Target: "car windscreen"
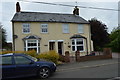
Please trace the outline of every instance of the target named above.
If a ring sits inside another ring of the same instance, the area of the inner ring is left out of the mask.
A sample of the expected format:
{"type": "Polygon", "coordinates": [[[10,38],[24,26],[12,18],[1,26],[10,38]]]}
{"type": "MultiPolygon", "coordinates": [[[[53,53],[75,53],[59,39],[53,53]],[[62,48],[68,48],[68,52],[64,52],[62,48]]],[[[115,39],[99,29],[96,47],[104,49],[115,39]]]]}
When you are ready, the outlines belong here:
{"type": "Polygon", "coordinates": [[[29,55],[26,55],[27,57],[36,62],[38,61],[37,58],[33,57],[29,55]]]}

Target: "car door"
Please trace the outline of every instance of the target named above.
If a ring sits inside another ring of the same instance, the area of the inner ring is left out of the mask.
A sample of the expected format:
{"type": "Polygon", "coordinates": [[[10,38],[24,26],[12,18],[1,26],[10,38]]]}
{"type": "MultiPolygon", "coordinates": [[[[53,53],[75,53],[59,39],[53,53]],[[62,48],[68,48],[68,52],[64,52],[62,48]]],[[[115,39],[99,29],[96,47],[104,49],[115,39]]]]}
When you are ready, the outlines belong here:
{"type": "Polygon", "coordinates": [[[13,56],[2,56],[2,78],[12,78],[16,76],[15,69],[16,67],[13,62],[13,56]]]}
{"type": "Polygon", "coordinates": [[[37,65],[31,60],[24,56],[14,56],[16,68],[16,72],[17,76],[21,77],[28,76],[36,75],[37,71],[36,73],[37,69],[37,65]]]}

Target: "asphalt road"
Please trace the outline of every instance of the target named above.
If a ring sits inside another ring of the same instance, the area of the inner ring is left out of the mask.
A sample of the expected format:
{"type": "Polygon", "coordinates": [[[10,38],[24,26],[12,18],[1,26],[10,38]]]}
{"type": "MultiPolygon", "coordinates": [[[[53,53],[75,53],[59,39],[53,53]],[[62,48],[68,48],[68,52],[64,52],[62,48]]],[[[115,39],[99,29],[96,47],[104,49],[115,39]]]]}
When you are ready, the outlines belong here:
{"type": "Polygon", "coordinates": [[[109,64],[111,65],[96,66],[92,67],[78,68],[70,69],[56,72],[51,78],[111,78],[119,76],[118,75],[118,73],[117,64],[109,64]]]}
{"type": "Polygon", "coordinates": [[[62,66],[59,66],[57,72],[52,76],[49,78],[111,78],[118,77],[118,72],[120,69],[118,70],[119,67],[118,66],[119,64],[118,59],[107,59],[109,60],[105,60],[89,61],[76,63],[66,64],[62,66]]]}

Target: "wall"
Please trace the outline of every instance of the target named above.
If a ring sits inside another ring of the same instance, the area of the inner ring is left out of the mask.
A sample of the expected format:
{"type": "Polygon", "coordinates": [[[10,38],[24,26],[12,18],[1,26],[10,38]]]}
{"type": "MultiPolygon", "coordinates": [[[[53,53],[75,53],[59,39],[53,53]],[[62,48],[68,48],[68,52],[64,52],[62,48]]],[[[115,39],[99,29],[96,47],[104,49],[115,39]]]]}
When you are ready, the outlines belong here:
{"type": "MultiPolygon", "coordinates": [[[[57,44],[57,40],[64,40],[63,49],[64,47],[64,54],[65,52],[65,51],[69,51],[70,53],[70,55],[74,55],[74,52],[71,51],[71,48],[68,48],[68,45],[72,44],[71,43],[70,37],[74,35],[74,34],[78,34],[77,25],[78,24],[70,23],[69,24],[69,31],[71,32],[67,33],[63,33],[62,30],[62,24],[65,24],[63,23],[52,23],[44,22],[46,23],[34,22],[26,22],[31,24],[30,25],[31,33],[27,34],[22,33],[22,23],[20,22],[16,22],[12,25],[14,25],[14,34],[19,36],[17,37],[19,38],[15,39],[15,50],[20,51],[24,51],[24,43],[22,39],[27,36],[30,35],[36,35],[40,37],[41,37],[40,46],[41,53],[42,52],[49,51],[49,43],[48,45],[49,40],[56,40],[56,51],[58,51],[57,44]],[[41,24],[48,24],[48,33],[41,33],[40,30],[41,32],[40,28],[41,24]],[[46,45],[48,46],[45,46],[46,45]]],[[[87,37],[88,46],[88,50],[89,54],[91,50],[90,45],[91,47],[90,43],[91,44],[90,32],[89,28],[91,27],[87,24],[84,24],[84,34],[79,34],[86,37],[87,37]]],[[[81,52],[82,55],[86,55],[86,50],[85,52],[81,52]]],[[[86,43],[85,45],[85,51],[86,49],[86,43]]]]}

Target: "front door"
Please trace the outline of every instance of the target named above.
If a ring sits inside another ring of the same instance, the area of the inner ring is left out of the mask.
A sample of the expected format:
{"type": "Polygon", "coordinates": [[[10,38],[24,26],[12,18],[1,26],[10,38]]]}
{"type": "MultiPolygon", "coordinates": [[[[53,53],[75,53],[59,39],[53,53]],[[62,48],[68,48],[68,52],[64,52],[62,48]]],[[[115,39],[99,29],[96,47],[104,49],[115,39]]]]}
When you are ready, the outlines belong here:
{"type": "Polygon", "coordinates": [[[55,42],[49,42],[49,50],[55,50],[55,42]]]}
{"type": "Polygon", "coordinates": [[[63,42],[58,42],[58,53],[61,54],[63,53],[63,42]]]}

